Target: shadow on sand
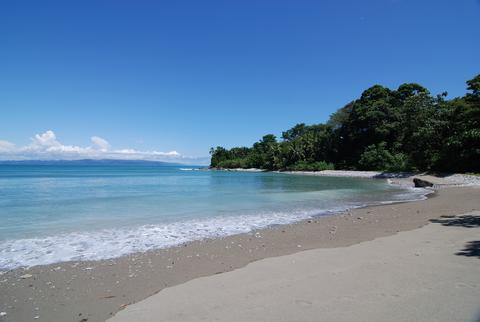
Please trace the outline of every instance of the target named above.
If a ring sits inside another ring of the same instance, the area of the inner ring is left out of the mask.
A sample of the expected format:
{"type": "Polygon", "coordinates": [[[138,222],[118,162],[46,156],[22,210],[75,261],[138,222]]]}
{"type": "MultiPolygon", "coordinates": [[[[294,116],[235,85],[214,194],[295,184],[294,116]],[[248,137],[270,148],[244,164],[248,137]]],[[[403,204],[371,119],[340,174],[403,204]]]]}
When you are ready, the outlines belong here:
{"type": "Polygon", "coordinates": [[[452,226],[470,228],[480,227],[480,216],[468,215],[465,215],[461,216],[443,216],[439,219],[433,219],[429,221],[433,223],[438,223],[443,225],[446,226],[452,226]]]}
{"type": "MultiPolygon", "coordinates": [[[[433,223],[437,223],[441,224],[445,226],[451,226],[458,227],[473,228],[480,227],[480,216],[470,215],[464,215],[462,216],[443,216],[439,219],[435,219],[429,220],[433,223]]],[[[477,240],[468,242],[462,250],[455,254],[461,256],[476,257],[480,259],[480,240],[477,240]]]]}
{"type": "Polygon", "coordinates": [[[466,244],[464,249],[463,249],[455,254],[461,256],[476,257],[480,259],[480,240],[475,240],[477,241],[471,241],[466,244]]]}

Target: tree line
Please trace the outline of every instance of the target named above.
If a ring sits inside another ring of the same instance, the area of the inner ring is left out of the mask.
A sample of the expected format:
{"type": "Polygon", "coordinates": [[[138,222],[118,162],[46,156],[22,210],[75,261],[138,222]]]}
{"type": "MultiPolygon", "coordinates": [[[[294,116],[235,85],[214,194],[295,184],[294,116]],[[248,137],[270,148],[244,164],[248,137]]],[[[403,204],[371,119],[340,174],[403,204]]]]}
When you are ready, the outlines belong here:
{"type": "Polygon", "coordinates": [[[464,96],[446,100],[447,92],[434,96],[425,88],[415,83],[402,84],[395,91],[377,84],[364,91],[360,97],[335,112],[326,123],[313,125],[299,124],[284,132],[279,141],[274,134],[268,134],[250,147],[235,147],[229,150],[222,147],[211,148],[211,167],[220,168],[259,168],[267,170],[305,170],[316,171],[330,169],[401,171],[480,172],[480,74],[466,82],[468,91],[464,96]]]}

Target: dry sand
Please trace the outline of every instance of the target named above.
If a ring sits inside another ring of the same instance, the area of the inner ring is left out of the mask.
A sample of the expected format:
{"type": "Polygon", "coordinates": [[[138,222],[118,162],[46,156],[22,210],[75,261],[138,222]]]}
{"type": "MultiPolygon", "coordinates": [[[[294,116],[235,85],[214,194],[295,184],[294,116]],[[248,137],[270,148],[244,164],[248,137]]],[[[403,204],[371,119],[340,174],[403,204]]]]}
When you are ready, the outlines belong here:
{"type": "Polygon", "coordinates": [[[285,256],[261,260],[240,269],[223,274],[196,279],[181,285],[169,288],[145,300],[126,308],[108,321],[114,322],[195,321],[443,321],[479,321],[480,312],[480,211],[455,218],[447,218],[440,221],[445,225],[434,223],[418,229],[342,248],[316,249],[285,256]]]}
{"type": "MultiPolygon", "coordinates": [[[[343,214],[315,219],[298,223],[220,239],[199,241],[168,249],[136,254],[112,260],[89,262],[72,262],[15,270],[0,275],[0,312],[7,312],[1,319],[8,321],[83,321],[104,321],[129,304],[138,302],[168,287],[186,282],[195,278],[227,272],[261,259],[290,254],[309,249],[348,246],[424,226],[431,219],[446,215],[460,214],[480,210],[480,189],[476,187],[444,188],[424,201],[387,205],[357,209],[343,214]]],[[[346,257],[342,253],[346,248],[332,250],[340,257],[346,257]]],[[[411,274],[417,274],[414,267],[406,266],[405,270],[410,269],[411,274]]],[[[420,287],[412,286],[412,292],[424,290],[420,287]]],[[[462,241],[452,247],[463,248],[462,241]]],[[[462,256],[455,256],[459,263],[464,260],[462,256]]],[[[355,287],[350,293],[361,292],[355,287]]],[[[396,276],[393,272],[390,280],[395,280],[396,276]]],[[[293,276],[285,276],[285,278],[300,278],[293,276]]],[[[398,251],[392,247],[392,253],[398,251]]],[[[464,230],[466,234],[471,230],[464,230]]]]}

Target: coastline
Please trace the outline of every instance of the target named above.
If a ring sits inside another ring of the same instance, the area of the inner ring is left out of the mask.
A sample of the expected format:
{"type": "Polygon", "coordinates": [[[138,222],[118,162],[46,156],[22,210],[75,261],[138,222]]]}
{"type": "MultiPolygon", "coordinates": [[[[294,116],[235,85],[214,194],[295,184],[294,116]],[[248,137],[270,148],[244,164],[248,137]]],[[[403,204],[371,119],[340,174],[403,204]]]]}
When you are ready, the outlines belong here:
{"type": "Polygon", "coordinates": [[[480,316],[478,301],[480,297],[480,267],[478,263],[478,237],[480,233],[480,212],[476,211],[441,219],[420,228],[340,248],[319,248],[288,255],[260,260],[228,273],[200,278],[167,289],[127,308],[108,320],[112,322],[196,321],[200,320],[211,321],[435,321],[477,321],[480,316]]]}
{"type": "Polygon", "coordinates": [[[69,262],[10,271],[0,276],[0,296],[1,310],[6,312],[5,321],[29,320],[34,319],[40,321],[59,321],[85,318],[89,321],[103,321],[128,305],[142,300],[166,287],[183,283],[197,277],[213,275],[237,269],[260,259],[290,254],[309,249],[339,247],[347,246],[417,228],[424,226],[431,219],[480,209],[480,189],[473,187],[449,187],[429,196],[427,200],[374,206],[352,210],[333,216],[325,216],[288,225],[277,226],[249,233],[214,239],[191,242],[177,247],[135,254],[109,260],[86,262],[69,262]]]}
{"type": "MultiPolygon", "coordinates": [[[[385,196],[370,194],[343,202],[323,202],[323,189],[319,189],[319,193],[308,197],[318,204],[310,205],[308,200],[293,207],[288,209],[276,206],[274,210],[265,212],[260,211],[243,214],[235,208],[230,209],[236,216],[215,215],[201,219],[193,218],[159,224],[144,221],[142,225],[136,226],[136,222],[132,221],[130,226],[103,229],[99,227],[91,231],[76,231],[75,225],[71,231],[47,234],[20,239],[6,239],[0,243],[0,272],[21,267],[29,267],[73,261],[88,261],[107,260],[135,253],[170,247],[195,240],[224,237],[237,234],[246,233],[276,225],[290,224],[318,216],[335,214],[346,210],[378,204],[386,204],[424,199],[426,193],[432,191],[425,189],[413,189],[409,186],[392,184],[387,188],[388,180],[338,178],[338,182],[350,182],[354,185],[376,186],[379,193],[385,192],[385,196]]],[[[265,176],[273,180],[304,183],[313,182],[323,182],[328,192],[334,192],[337,177],[330,176],[320,180],[313,179],[299,175],[291,176],[287,174],[270,173],[265,176]]],[[[123,203],[123,204],[134,217],[137,209],[123,203]]],[[[213,209],[205,207],[198,209],[199,213],[207,214],[213,209]]],[[[348,194],[338,193],[336,197],[348,199],[348,194]]],[[[245,177],[255,182],[257,175],[247,175],[245,177]]],[[[90,201],[83,200],[84,207],[90,207],[90,201]]],[[[193,205],[185,207],[184,211],[194,210],[193,205]]],[[[118,203],[113,203],[110,207],[116,207],[118,203]]],[[[281,205],[283,201],[276,196],[281,205]]],[[[241,204],[242,198],[236,198],[241,204]]],[[[219,173],[206,175],[217,176],[219,173]]],[[[243,205],[237,203],[241,210],[243,205]]],[[[70,209],[64,209],[65,214],[70,209]]],[[[91,219],[90,224],[96,224],[91,219]]],[[[72,212],[77,211],[73,207],[72,212]]]]}
{"type": "Polygon", "coordinates": [[[440,176],[430,174],[423,172],[416,173],[414,172],[395,172],[373,171],[341,170],[304,171],[270,171],[262,169],[254,168],[210,169],[206,168],[202,170],[206,170],[236,172],[267,172],[287,174],[297,175],[320,176],[343,177],[378,179],[387,179],[390,183],[407,186],[413,186],[412,178],[417,178],[428,181],[434,184],[435,188],[440,187],[465,186],[471,186],[480,185],[480,176],[468,174],[450,173],[440,176]]]}

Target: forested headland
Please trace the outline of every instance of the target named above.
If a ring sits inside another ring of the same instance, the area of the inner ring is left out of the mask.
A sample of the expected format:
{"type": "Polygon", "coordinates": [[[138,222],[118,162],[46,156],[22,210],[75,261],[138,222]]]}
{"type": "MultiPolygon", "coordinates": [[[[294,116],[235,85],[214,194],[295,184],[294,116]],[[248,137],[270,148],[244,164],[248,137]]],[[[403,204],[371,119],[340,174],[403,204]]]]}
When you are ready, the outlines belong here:
{"type": "Polygon", "coordinates": [[[377,170],[390,171],[480,172],[480,74],[466,82],[468,91],[464,96],[448,100],[446,91],[439,95],[432,95],[429,90],[416,83],[401,84],[396,91],[379,85],[373,86],[363,92],[361,97],[351,102],[333,114],[325,124],[298,124],[283,133],[279,141],[274,134],[268,134],[250,147],[236,147],[229,149],[218,147],[210,149],[212,168],[259,168],[267,170],[305,170],[316,171],[328,169],[377,170]]]}

